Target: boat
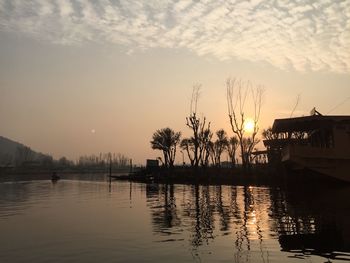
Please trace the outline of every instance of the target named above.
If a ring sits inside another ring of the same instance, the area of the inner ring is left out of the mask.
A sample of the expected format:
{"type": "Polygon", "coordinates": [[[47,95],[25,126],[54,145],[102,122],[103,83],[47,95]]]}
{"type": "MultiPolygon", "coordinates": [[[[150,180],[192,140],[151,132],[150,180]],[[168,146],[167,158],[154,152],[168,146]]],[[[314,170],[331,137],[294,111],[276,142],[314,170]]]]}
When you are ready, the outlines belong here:
{"type": "Polygon", "coordinates": [[[60,179],[60,176],[56,174],[58,173],[54,172],[53,173],[51,177],[51,180],[54,181],[56,181],[60,179]]]}
{"type": "Polygon", "coordinates": [[[263,141],[270,154],[269,159],[276,159],[284,164],[291,170],[307,170],[343,181],[350,182],[350,116],[332,115],[334,116],[322,115],[313,108],[312,115],[300,117],[280,119],[276,119],[273,124],[272,129],[273,137],[263,141]]]}

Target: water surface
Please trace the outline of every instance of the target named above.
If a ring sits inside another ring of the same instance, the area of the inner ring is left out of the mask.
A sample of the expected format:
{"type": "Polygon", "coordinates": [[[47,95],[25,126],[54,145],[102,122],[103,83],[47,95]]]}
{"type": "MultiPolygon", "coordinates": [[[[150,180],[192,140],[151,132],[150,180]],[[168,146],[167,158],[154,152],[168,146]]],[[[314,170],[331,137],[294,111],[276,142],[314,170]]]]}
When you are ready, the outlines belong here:
{"type": "Polygon", "coordinates": [[[341,187],[326,189],[304,189],[300,187],[293,190],[263,187],[176,185],[143,184],[124,182],[114,182],[110,185],[103,181],[71,180],[61,180],[54,184],[46,179],[33,181],[6,182],[0,183],[0,262],[206,262],[342,262],[350,260],[350,201],[349,187],[341,187]]]}

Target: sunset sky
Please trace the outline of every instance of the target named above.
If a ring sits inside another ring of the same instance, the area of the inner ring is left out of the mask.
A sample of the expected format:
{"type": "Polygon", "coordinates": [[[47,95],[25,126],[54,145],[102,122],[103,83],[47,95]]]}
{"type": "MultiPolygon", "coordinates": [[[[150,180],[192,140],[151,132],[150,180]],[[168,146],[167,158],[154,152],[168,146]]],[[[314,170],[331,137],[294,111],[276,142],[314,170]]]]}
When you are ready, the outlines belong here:
{"type": "Polygon", "coordinates": [[[190,131],[185,124],[185,118],[189,113],[192,85],[202,83],[198,112],[212,122],[212,129],[224,128],[231,135],[228,119],[225,82],[228,77],[240,78],[265,87],[264,101],[260,123],[261,130],[270,126],[275,118],[289,117],[299,94],[301,99],[293,116],[308,115],[313,106],[323,114],[350,115],[350,1],[330,0],[315,1],[279,0],[226,1],[218,0],[196,1],[134,1],[102,0],[98,1],[78,0],[0,0],[0,135],[23,143],[38,151],[51,154],[56,158],[65,156],[74,160],[80,155],[104,152],[120,152],[134,159],[134,163],[144,163],[144,159],[162,155],[151,149],[149,142],[155,130],[168,126],[189,136],[190,131]]]}

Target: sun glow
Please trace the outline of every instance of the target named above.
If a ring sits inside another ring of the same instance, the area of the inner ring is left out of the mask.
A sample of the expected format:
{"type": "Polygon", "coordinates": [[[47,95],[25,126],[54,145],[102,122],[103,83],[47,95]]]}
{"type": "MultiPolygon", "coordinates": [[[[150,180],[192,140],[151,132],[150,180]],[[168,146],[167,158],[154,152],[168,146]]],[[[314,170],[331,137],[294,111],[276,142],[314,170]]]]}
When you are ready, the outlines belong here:
{"type": "Polygon", "coordinates": [[[245,132],[249,133],[253,133],[254,131],[255,124],[253,119],[247,118],[244,123],[243,128],[245,132]]]}

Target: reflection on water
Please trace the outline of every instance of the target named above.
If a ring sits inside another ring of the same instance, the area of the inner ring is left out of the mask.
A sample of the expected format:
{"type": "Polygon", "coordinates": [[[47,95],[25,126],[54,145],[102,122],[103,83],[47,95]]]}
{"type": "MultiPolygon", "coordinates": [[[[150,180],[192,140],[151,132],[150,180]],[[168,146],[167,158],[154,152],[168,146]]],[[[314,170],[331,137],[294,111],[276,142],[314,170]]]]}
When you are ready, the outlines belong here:
{"type": "Polygon", "coordinates": [[[123,182],[113,182],[110,186],[105,182],[74,180],[61,180],[54,184],[49,181],[40,181],[5,183],[0,183],[0,262],[46,262],[54,260],[62,262],[73,262],[77,261],[92,262],[100,261],[111,262],[140,261],[163,262],[202,262],[222,261],[245,262],[342,262],[350,259],[350,196],[349,187],[322,189],[285,189],[261,187],[138,184],[123,182]]]}
{"type": "Polygon", "coordinates": [[[338,251],[350,252],[350,221],[349,188],[333,189],[321,189],[317,191],[306,189],[292,192],[283,190],[258,187],[210,186],[157,185],[146,185],[146,194],[151,211],[153,228],[154,232],[165,236],[163,241],[186,240],[186,238],[175,238],[178,234],[184,232],[188,234],[188,240],[194,251],[205,245],[211,245],[220,251],[220,247],[214,246],[215,242],[229,242],[232,248],[233,258],[238,262],[254,261],[259,260],[265,262],[270,262],[269,253],[278,249],[291,252],[290,258],[308,259],[311,254],[323,256],[330,259],[343,259],[350,260],[350,253],[342,253],[338,251]],[[277,239],[279,247],[274,244],[277,239]]]}

